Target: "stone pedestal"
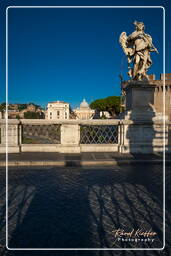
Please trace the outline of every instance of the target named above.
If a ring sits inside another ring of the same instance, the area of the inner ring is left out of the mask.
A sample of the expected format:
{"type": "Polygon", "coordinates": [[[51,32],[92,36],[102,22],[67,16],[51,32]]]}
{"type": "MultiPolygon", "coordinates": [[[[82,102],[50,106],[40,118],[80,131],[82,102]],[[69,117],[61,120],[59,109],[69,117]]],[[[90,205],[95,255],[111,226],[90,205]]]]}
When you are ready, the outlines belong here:
{"type": "Polygon", "coordinates": [[[164,141],[163,139],[165,135],[167,144],[167,128],[164,132],[164,117],[159,113],[157,113],[154,107],[154,96],[155,84],[150,84],[150,82],[136,81],[131,81],[126,84],[125,88],[123,88],[126,94],[126,110],[122,117],[123,121],[122,136],[122,140],[120,150],[120,152],[125,153],[146,153],[163,152],[164,141]]]}
{"type": "Polygon", "coordinates": [[[131,81],[133,82],[128,82],[128,83],[125,89],[124,88],[126,95],[126,110],[124,114],[124,119],[129,120],[154,120],[154,118],[159,118],[159,116],[156,111],[154,107],[154,94],[155,86],[156,85],[145,82],[139,81],[135,81],[137,82],[131,81]]]}

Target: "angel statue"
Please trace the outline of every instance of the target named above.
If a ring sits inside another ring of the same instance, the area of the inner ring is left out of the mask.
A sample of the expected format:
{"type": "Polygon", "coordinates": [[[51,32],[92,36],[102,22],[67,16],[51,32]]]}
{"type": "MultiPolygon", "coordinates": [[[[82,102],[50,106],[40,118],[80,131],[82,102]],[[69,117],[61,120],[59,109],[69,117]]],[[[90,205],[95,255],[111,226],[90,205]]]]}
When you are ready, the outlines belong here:
{"type": "Polygon", "coordinates": [[[145,27],[143,22],[138,22],[136,21],[132,24],[134,24],[136,29],[131,35],[127,36],[126,32],[122,32],[120,36],[119,41],[122,47],[124,52],[127,56],[128,60],[128,70],[129,68],[128,75],[134,80],[148,80],[148,77],[147,72],[149,68],[152,64],[152,61],[150,57],[150,52],[157,52],[158,54],[158,51],[154,46],[152,42],[152,37],[149,35],[144,33],[144,31],[145,27]],[[131,64],[132,62],[132,66],[131,68],[131,64]]]}

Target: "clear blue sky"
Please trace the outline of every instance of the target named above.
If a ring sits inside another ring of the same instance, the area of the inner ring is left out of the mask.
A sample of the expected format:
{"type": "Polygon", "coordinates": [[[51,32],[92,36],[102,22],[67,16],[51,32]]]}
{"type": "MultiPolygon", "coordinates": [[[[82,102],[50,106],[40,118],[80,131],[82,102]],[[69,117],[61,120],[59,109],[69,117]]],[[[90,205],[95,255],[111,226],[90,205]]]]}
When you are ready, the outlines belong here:
{"type": "MultiPolygon", "coordinates": [[[[127,65],[126,58],[119,44],[119,36],[122,31],[126,31],[129,35],[134,29],[133,23],[135,20],[144,22],[146,26],[146,32],[152,36],[154,45],[157,47],[160,54],[152,53],[153,64],[148,73],[155,73],[158,79],[163,69],[162,61],[163,55],[163,9],[144,9],[140,8],[134,9],[59,9],[9,9],[9,103],[33,102],[45,106],[49,101],[62,100],[69,102],[73,108],[78,106],[84,97],[89,103],[96,99],[120,94],[119,74],[122,73],[125,79],[127,79],[127,65]]],[[[0,78],[1,87],[0,102],[5,101],[5,7],[11,5],[101,5],[137,5],[137,1],[53,1],[49,0],[39,1],[26,1],[3,1],[1,7],[1,28],[0,47],[3,58],[1,59],[2,66],[0,78]]],[[[161,1],[157,0],[154,5],[162,5],[166,7],[166,16],[169,11],[169,6],[167,6],[167,1],[161,1]]],[[[153,5],[155,1],[138,1],[138,5],[153,5]]],[[[169,57],[166,60],[166,72],[171,72],[169,57]]],[[[166,48],[168,57],[170,34],[167,34],[166,48]]],[[[168,27],[169,20],[166,19],[168,27]]]]}

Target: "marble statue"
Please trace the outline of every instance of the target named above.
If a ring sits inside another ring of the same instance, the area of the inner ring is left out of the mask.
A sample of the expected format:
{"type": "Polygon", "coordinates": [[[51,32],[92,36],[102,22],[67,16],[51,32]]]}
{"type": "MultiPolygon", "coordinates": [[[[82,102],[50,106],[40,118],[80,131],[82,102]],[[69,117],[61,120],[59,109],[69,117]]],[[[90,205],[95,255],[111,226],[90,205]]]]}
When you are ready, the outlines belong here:
{"type": "Polygon", "coordinates": [[[155,48],[152,42],[152,37],[144,32],[145,27],[143,22],[139,22],[135,21],[133,24],[135,25],[135,31],[127,37],[126,32],[122,32],[120,36],[119,41],[122,47],[124,52],[126,55],[128,59],[128,70],[129,68],[128,74],[131,78],[133,80],[148,80],[148,77],[147,72],[151,65],[152,65],[152,61],[150,56],[150,52],[156,52],[158,53],[157,49],[155,48]]]}

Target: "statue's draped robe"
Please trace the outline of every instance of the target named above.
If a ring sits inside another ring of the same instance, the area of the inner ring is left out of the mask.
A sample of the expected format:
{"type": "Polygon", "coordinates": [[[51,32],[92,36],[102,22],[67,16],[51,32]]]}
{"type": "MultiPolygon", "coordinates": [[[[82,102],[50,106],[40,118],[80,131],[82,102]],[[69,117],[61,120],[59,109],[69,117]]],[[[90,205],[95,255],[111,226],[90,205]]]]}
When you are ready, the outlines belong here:
{"type": "Polygon", "coordinates": [[[146,56],[147,56],[146,65],[145,69],[148,70],[148,68],[152,65],[152,61],[150,55],[150,49],[152,41],[152,39],[150,35],[146,34],[141,31],[135,31],[128,37],[127,41],[130,43],[132,42],[135,51],[134,58],[136,58],[136,55],[140,55],[139,56],[142,61],[145,61],[146,56]]]}

